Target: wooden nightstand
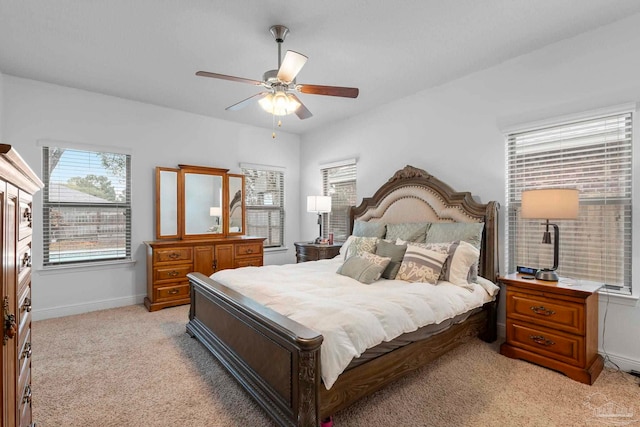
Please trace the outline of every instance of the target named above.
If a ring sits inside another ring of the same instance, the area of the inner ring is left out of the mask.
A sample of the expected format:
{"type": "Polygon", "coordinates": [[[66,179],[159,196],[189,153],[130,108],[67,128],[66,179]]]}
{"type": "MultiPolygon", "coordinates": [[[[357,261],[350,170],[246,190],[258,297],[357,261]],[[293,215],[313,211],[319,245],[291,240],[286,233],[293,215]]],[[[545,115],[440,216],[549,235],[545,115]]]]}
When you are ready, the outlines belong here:
{"type": "Polygon", "coordinates": [[[526,360],[563,373],[574,380],[592,385],[604,367],[603,358],[598,354],[598,290],[602,285],[589,282],[562,279],[558,282],[550,282],[526,279],[520,274],[509,274],[498,279],[506,288],[506,341],[501,345],[500,352],[505,356],[526,360]]]}
{"type": "Polygon", "coordinates": [[[295,242],[294,244],[296,248],[296,257],[297,263],[333,258],[338,254],[342,243],[326,244],[320,244],[304,242],[295,242]]]}

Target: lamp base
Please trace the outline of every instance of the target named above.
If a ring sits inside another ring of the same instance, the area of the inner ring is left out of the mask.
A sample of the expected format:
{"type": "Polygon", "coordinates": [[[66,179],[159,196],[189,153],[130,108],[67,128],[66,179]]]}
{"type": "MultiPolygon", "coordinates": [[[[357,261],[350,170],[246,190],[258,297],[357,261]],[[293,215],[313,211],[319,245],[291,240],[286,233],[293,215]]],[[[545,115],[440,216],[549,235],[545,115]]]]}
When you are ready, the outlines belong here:
{"type": "Polygon", "coordinates": [[[549,269],[542,269],[537,272],[535,276],[537,280],[550,281],[558,281],[559,279],[558,275],[555,270],[549,269]]]}

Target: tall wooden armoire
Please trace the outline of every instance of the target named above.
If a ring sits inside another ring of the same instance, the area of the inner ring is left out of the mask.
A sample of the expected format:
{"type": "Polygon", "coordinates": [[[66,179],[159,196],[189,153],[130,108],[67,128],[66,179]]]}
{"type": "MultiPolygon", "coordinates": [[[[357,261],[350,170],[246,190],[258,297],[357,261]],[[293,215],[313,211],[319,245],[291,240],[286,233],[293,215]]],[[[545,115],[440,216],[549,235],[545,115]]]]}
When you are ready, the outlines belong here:
{"type": "Polygon", "coordinates": [[[11,145],[0,144],[0,243],[2,250],[2,291],[0,299],[2,313],[3,335],[2,349],[0,353],[1,371],[1,396],[0,419],[3,427],[24,426],[33,426],[31,404],[31,261],[32,215],[32,195],[43,186],[42,182],[24,161],[11,145]]]}

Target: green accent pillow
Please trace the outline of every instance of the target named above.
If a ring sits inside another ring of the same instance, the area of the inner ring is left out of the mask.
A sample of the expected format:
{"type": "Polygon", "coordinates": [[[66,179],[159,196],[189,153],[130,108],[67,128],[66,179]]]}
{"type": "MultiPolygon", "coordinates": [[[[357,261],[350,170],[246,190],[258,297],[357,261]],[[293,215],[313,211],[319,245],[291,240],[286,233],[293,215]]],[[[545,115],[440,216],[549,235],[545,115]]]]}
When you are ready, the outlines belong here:
{"type": "Polygon", "coordinates": [[[357,220],[354,223],[354,227],[352,235],[358,237],[375,237],[380,239],[384,237],[386,232],[386,227],[384,223],[376,222],[369,222],[357,220]]]}
{"type": "Polygon", "coordinates": [[[378,242],[376,249],[376,255],[390,258],[390,262],[382,273],[382,277],[391,280],[395,279],[407,248],[407,244],[399,245],[382,240],[378,242]]]}
{"type": "Polygon", "coordinates": [[[430,227],[431,223],[401,223],[393,224],[389,223],[386,228],[386,239],[389,240],[394,241],[399,238],[399,239],[410,242],[417,242],[421,243],[425,242],[426,235],[430,227]]]}
{"type": "Polygon", "coordinates": [[[369,284],[379,279],[382,273],[387,266],[391,258],[378,256],[370,253],[365,252],[359,255],[354,255],[349,258],[338,268],[337,273],[346,276],[350,277],[364,284],[369,284]]]}
{"type": "Polygon", "coordinates": [[[480,249],[482,234],[484,227],[484,223],[432,223],[427,232],[425,243],[440,243],[451,242],[461,240],[468,242],[478,249],[480,249]]]}

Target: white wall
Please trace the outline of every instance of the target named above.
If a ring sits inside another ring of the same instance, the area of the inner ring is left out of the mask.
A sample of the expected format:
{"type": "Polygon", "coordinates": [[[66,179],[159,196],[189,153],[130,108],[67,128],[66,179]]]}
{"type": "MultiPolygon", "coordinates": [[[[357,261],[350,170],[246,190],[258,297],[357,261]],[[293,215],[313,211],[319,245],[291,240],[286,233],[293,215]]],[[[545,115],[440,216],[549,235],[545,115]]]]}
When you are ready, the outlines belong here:
{"type": "MultiPolygon", "coordinates": [[[[617,23],[556,44],[483,71],[381,107],[366,114],[304,136],[302,140],[301,163],[301,194],[313,194],[321,190],[318,164],[350,157],[358,157],[358,198],[369,196],[397,170],[408,164],[425,169],[458,190],[468,190],[481,201],[497,200],[504,206],[505,192],[505,144],[502,130],[510,126],[640,100],[640,15],[635,15],[617,23]]],[[[640,369],[640,311],[635,300],[612,299],[607,307],[605,295],[600,297],[600,333],[606,332],[599,344],[623,367],[640,369]]],[[[640,214],[634,209],[634,236],[633,277],[640,277],[640,214]]],[[[302,217],[302,236],[313,235],[315,224],[313,218],[302,217]]],[[[640,153],[635,153],[635,170],[640,172],[640,153]]],[[[639,201],[640,183],[636,182],[634,198],[639,201]]],[[[636,119],[636,136],[640,136],[640,127],[636,119]]],[[[640,291],[640,280],[633,287],[640,291]]],[[[500,319],[504,324],[504,310],[500,319]]]]}
{"type": "MultiPolygon", "coordinates": [[[[299,204],[299,159],[300,141],[299,136],[280,132],[275,142],[271,137],[271,130],[253,127],[103,95],[4,75],[2,80],[3,132],[4,142],[14,146],[35,171],[41,171],[41,148],[36,144],[40,140],[56,140],[110,147],[129,147],[132,155],[132,251],[135,264],[114,267],[41,270],[41,200],[39,194],[34,201],[34,261],[33,288],[34,320],[141,302],[146,294],[146,267],[144,241],[154,239],[154,167],[159,166],[175,167],[179,164],[185,164],[228,168],[233,172],[239,172],[239,161],[285,167],[286,195],[285,208],[290,212],[297,212],[299,204]]],[[[299,238],[299,221],[297,215],[288,215],[285,234],[289,250],[265,254],[265,264],[278,264],[295,261],[293,242],[299,238]]]]}

